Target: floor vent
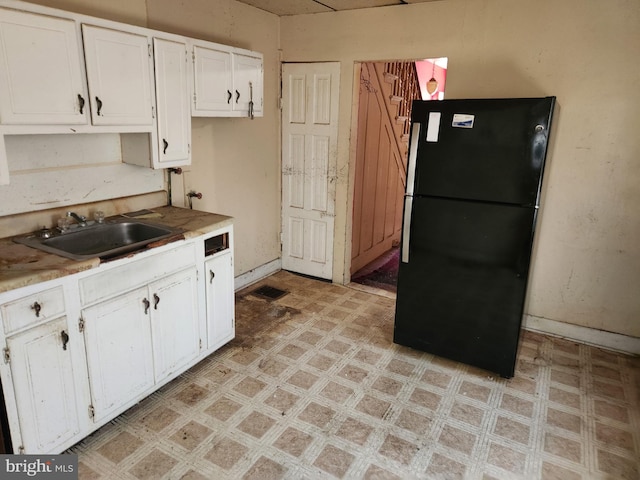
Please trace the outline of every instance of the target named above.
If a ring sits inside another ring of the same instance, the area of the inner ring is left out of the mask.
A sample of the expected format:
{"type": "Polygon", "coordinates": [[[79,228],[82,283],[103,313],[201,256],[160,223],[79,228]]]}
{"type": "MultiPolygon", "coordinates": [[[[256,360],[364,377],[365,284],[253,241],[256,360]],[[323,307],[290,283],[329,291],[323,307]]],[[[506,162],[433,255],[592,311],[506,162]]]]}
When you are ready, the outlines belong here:
{"type": "Polygon", "coordinates": [[[264,285],[252,291],[251,294],[259,296],[265,298],[269,300],[275,300],[287,294],[288,292],[277,288],[266,285],[264,285]]]}

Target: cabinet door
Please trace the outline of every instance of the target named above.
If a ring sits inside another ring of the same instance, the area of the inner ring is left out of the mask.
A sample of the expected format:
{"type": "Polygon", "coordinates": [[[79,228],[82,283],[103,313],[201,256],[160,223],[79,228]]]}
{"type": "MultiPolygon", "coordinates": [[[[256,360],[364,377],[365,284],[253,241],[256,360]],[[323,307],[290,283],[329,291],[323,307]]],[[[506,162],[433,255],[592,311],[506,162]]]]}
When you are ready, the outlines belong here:
{"type": "Polygon", "coordinates": [[[135,34],[86,25],[82,25],[92,121],[94,125],[153,125],[152,98],[151,92],[152,84],[150,57],[151,48],[147,37],[135,34]]]}
{"type": "Polygon", "coordinates": [[[80,432],[71,350],[77,346],[68,343],[68,330],[66,317],[62,317],[8,338],[7,343],[11,357],[10,366],[17,406],[23,447],[26,453],[35,453],[56,452],[59,446],[80,432]]]}
{"type": "Polygon", "coordinates": [[[233,109],[237,111],[246,112],[248,116],[249,108],[249,102],[253,100],[253,105],[254,113],[262,112],[262,59],[239,54],[233,54],[234,101],[233,109]]]}
{"type": "Polygon", "coordinates": [[[153,167],[166,167],[190,164],[191,120],[188,75],[187,51],[186,44],[154,38],[154,50],[157,112],[159,152],[158,164],[153,167]]]}
{"type": "Polygon", "coordinates": [[[230,112],[232,108],[233,95],[231,53],[213,49],[194,46],[194,106],[193,115],[202,114],[206,115],[216,112],[230,112]]]}
{"type": "Polygon", "coordinates": [[[217,348],[234,338],[235,334],[234,303],[234,281],[232,261],[232,255],[228,253],[213,258],[205,262],[206,290],[208,348],[217,348]]]}
{"type": "Polygon", "coordinates": [[[150,298],[152,303],[151,320],[152,324],[153,350],[155,380],[158,382],[180,369],[192,360],[196,358],[199,353],[199,338],[197,296],[197,273],[195,267],[155,282],[149,286],[150,298]]]}
{"type": "Polygon", "coordinates": [[[146,287],[130,292],[112,300],[103,302],[83,310],[84,330],[89,378],[95,422],[105,418],[150,388],[154,384],[152,357],[150,320],[151,306],[147,307],[149,300],[146,287]]]}
{"type": "Polygon", "coordinates": [[[0,9],[0,121],[4,124],[86,124],[88,107],[83,104],[87,98],[75,25],[74,21],[24,12],[0,9]]]}

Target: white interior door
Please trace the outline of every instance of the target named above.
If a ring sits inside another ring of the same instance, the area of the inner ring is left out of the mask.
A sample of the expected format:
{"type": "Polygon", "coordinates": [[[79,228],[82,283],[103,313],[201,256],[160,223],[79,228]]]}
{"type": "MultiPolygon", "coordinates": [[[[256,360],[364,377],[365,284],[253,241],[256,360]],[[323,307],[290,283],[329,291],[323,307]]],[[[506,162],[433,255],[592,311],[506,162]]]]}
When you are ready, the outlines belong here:
{"type": "Polygon", "coordinates": [[[283,192],[282,207],[282,269],[328,279],[332,278],[337,148],[339,84],[339,62],[329,63],[283,64],[282,152],[282,188],[283,192]]]}

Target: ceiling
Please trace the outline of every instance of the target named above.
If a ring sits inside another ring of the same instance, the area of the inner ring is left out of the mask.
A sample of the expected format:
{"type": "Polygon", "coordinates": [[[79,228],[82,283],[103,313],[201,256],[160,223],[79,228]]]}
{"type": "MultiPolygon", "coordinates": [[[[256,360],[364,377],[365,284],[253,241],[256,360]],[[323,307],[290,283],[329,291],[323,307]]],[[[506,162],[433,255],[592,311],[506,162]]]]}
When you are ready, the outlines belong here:
{"type": "Polygon", "coordinates": [[[250,5],[274,14],[281,16],[330,12],[342,10],[350,10],[377,7],[412,4],[439,0],[236,0],[242,3],[250,5]]]}

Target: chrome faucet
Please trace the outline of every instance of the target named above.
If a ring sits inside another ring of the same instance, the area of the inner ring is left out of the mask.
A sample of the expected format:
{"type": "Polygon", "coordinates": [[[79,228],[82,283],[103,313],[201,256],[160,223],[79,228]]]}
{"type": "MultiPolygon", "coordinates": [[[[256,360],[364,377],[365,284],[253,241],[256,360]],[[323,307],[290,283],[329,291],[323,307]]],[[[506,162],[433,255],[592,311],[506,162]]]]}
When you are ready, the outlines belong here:
{"type": "Polygon", "coordinates": [[[83,227],[87,225],[85,216],[79,215],[74,212],[68,211],[66,215],[68,217],[72,217],[76,220],[77,224],[81,227],[83,227]]]}

